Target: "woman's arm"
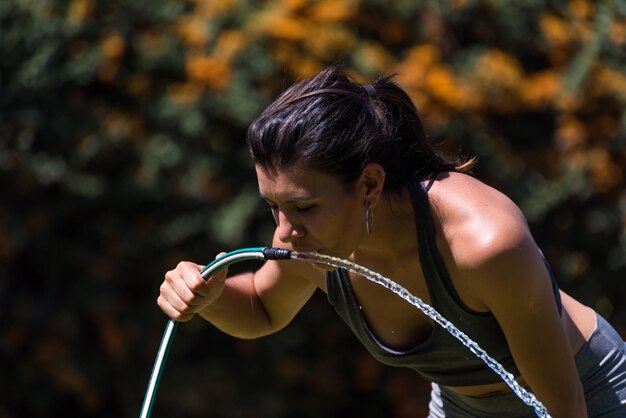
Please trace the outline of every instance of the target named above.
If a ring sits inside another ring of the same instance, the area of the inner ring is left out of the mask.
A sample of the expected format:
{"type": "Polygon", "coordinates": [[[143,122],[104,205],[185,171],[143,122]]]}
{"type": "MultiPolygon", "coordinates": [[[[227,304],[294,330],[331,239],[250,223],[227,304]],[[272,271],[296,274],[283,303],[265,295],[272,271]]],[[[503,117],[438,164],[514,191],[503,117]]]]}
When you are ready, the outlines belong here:
{"type": "Polygon", "coordinates": [[[464,277],[471,282],[477,297],[493,313],[503,330],[515,361],[522,375],[538,399],[544,403],[553,418],[582,418],[587,417],[584,395],[571,350],[556,305],[550,278],[539,251],[526,226],[525,222],[514,217],[509,218],[499,217],[500,221],[490,239],[483,241],[472,249],[472,255],[475,265],[464,277]]]}
{"type": "MultiPolygon", "coordinates": [[[[200,276],[201,266],[188,262],[182,262],[173,270],[168,272],[161,287],[157,303],[165,313],[174,320],[183,321],[189,320],[196,313],[226,333],[241,338],[255,338],[276,332],[288,324],[313,294],[323,272],[308,263],[292,261],[267,261],[259,270],[226,278],[227,273],[226,268],[206,281],[200,276]]],[[[275,239],[274,246],[286,246],[275,239]]]]}
{"type": "Polygon", "coordinates": [[[304,277],[298,267],[306,269],[306,263],[291,261],[267,261],[258,271],[235,276],[227,279],[221,296],[213,303],[198,311],[201,316],[221,330],[233,336],[241,338],[256,338],[273,333],[283,328],[291,321],[313,294],[316,288],[313,283],[304,277]]]}
{"type": "Polygon", "coordinates": [[[539,250],[531,235],[526,220],[517,206],[505,195],[475,179],[463,174],[451,173],[437,181],[429,194],[440,234],[438,242],[456,290],[469,307],[478,311],[492,311],[504,333],[516,364],[534,394],[547,408],[553,418],[587,418],[583,388],[577,373],[571,346],[557,310],[551,280],[539,250]]]}

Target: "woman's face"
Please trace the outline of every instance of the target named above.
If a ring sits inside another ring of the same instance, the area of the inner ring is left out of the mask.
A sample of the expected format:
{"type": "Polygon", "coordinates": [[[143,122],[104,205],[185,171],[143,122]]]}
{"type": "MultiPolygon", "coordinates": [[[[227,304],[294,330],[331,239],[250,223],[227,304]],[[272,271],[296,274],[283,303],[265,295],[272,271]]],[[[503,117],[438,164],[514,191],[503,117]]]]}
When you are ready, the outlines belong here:
{"type": "Polygon", "coordinates": [[[270,173],[256,166],[260,195],[269,205],[277,226],[277,236],[283,244],[289,244],[296,251],[318,252],[324,254],[346,258],[353,252],[365,234],[365,205],[363,194],[358,185],[347,186],[335,177],[327,175],[317,171],[295,168],[279,170],[274,173],[270,173]]]}

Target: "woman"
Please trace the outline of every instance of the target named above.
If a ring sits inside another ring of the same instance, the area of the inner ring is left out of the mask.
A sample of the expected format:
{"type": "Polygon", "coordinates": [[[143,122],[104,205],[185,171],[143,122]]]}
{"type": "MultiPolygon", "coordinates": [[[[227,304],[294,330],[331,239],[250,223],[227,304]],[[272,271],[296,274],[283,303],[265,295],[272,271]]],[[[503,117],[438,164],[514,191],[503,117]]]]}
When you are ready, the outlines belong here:
{"type": "MultiPolygon", "coordinates": [[[[473,163],[445,159],[427,142],[421,120],[409,96],[388,77],[364,87],[352,81],[337,67],[332,67],[289,88],[253,122],[248,131],[248,143],[256,168],[260,194],[270,207],[277,225],[272,245],[302,251],[312,251],[349,259],[389,277],[429,304],[465,332],[536,395],[554,418],[603,417],[626,417],[626,353],[623,341],[611,326],[597,314],[558,289],[519,209],[504,195],[466,174],[473,163]]],[[[384,288],[354,274],[308,263],[268,261],[258,271],[227,278],[224,270],[205,282],[199,274],[200,266],[185,261],[166,274],[157,303],[174,320],[187,321],[196,313],[222,330],[236,337],[253,338],[276,332],[286,326],[318,288],[326,292],[332,305],[373,355],[386,364],[413,368],[433,382],[429,417],[532,417],[536,414],[513,394],[507,385],[481,361],[424,314],[384,288]]]]}

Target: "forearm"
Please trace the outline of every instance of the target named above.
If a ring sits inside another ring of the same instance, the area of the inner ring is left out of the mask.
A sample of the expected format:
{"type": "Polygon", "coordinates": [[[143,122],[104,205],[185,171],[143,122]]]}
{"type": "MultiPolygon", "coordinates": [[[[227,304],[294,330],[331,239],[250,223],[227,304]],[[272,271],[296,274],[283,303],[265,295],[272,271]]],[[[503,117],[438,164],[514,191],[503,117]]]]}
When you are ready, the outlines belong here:
{"type": "Polygon", "coordinates": [[[548,408],[548,412],[552,418],[588,418],[587,411],[586,413],[586,408],[582,409],[577,409],[571,406],[564,406],[557,411],[554,407],[553,409],[548,408]]]}
{"type": "Polygon", "coordinates": [[[586,418],[588,417],[586,405],[583,393],[575,395],[567,399],[564,399],[557,402],[545,403],[545,405],[549,413],[552,418],[586,418]]]}
{"type": "Polygon", "coordinates": [[[228,278],[220,297],[210,305],[198,312],[199,315],[222,331],[230,335],[241,338],[255,338],[270,334],[275,331],[261,300],[257,294],[254,284],[254,273],[250,272],[228,278]]]}

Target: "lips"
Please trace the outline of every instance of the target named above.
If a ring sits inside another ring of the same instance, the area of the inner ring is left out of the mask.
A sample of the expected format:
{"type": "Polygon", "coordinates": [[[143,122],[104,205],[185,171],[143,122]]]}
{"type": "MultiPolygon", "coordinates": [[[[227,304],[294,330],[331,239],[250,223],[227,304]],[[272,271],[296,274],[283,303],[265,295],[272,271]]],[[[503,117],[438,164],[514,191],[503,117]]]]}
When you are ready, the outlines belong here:
{"type": "Polygon", "coordinates": [[[306,252],[306,248],[298,244],[292,243],[292,249],[298,252],[306,252]]]}
{"type": "Polygon", "coordinates": [[[294,250],[301,253],[308,252],[317,253],[321,253],[321,250],[312,250],[300,245],[295,245],[294,243],[293,248],[294,250]]]}

